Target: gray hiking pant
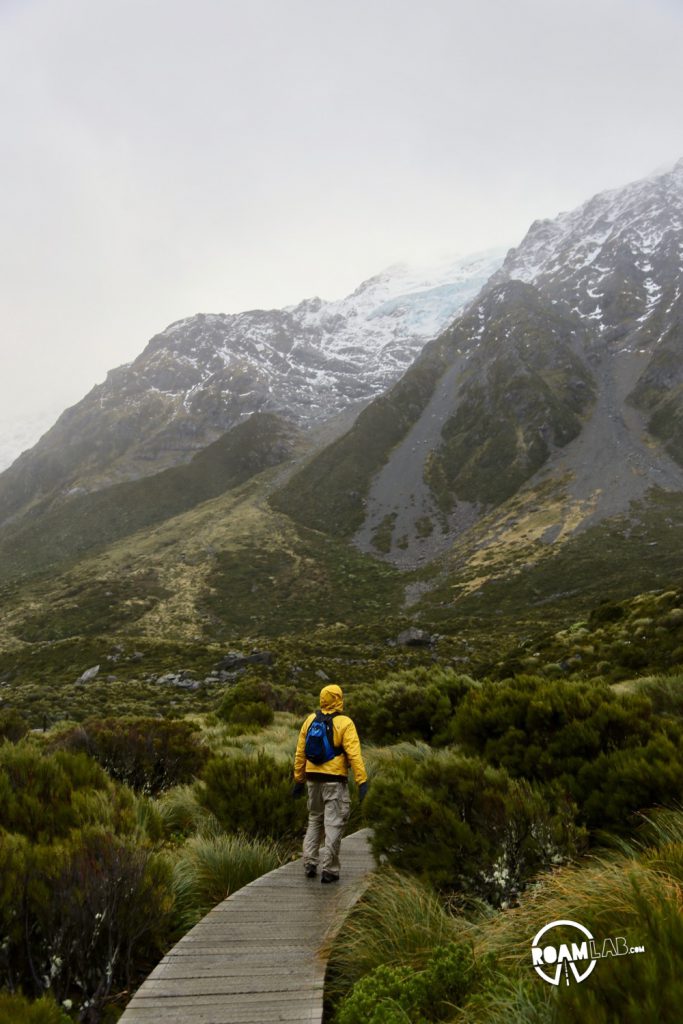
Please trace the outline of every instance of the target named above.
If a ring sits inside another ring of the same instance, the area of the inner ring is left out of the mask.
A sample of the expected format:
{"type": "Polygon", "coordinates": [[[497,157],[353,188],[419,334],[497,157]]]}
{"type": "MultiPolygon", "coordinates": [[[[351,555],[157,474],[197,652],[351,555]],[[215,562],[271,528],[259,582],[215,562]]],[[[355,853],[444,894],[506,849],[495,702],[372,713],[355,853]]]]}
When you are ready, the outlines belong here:
{"type": "Polygon", "coordinates": [[[307,795],[309,815],[309,821],[303,844],[303,858],[305,866],[320,864],[321,870],[333,875],[340,875],[339,852],[344,828],[348,820],[350,812],[350,801],[348,785],[344,782],[336,781],[325,782],[307,780],[307,795]]]}

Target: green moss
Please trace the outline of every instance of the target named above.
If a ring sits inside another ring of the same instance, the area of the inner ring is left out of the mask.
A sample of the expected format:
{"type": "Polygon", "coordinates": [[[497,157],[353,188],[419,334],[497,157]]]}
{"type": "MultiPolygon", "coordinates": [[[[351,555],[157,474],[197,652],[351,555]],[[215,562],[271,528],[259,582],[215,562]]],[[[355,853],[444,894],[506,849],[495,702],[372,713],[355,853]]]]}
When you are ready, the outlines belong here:
{"type": "Polygon", "coordinates": [[[434,528],[433,520],[429,516],[425,515],[416,520],[415,525],[417,537],[425,539],[432,535],[434,528]]]}
{"type": "Polygon", "coordinates": [[[391,551],[393,531],[397,516],[396,512],[385,515],[381,522],[374,531],[372,535],[371,542],[374,548],[378,551],[385,554],[391,551]]]}

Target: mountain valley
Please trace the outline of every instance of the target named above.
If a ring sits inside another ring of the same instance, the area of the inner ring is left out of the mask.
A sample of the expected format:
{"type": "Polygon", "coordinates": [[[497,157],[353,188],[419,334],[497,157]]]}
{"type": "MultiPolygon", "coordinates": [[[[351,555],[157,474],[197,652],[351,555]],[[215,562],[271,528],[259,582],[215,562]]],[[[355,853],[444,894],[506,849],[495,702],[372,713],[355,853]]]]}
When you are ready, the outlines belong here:
{"type": "Polygon", "coordinates": [[[0,477],[3,622],[0,643],[7,653],[79,637],[124,636],[189,644],[258,643],[258,637],[312,637],[330,629],[389,639],[410,624],[489,649],[491,631],[513,646],[526,633],[561,628],[606,599],[624,601],[645,590],[680,585],[683,568],[683,387],[681,375],[681,254],[683,250],[683,161],[671,171],[600,196],[551,222],[538,222],[504,260],[471,262],[467,287],[478,284],[460,313],[464,282],[409,280],[401,270],[365,283],[342,305],[305,303],[293,310],[181,321],[153,340],[139,359],[62,417],[48,437],[0,477]],[[111,429],[113,411],[122,400],[122,435],[111,429]],[[374,329],[384,341],[369,346],[374,329]]]}

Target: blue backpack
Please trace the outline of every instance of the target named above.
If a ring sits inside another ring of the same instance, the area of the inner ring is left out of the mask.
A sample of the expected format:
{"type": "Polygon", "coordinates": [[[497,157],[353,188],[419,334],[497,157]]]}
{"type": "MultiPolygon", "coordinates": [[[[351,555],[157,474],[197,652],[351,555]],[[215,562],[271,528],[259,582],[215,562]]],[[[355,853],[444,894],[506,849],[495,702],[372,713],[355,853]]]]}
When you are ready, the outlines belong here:
{"type": "Polygon", "coordinates": [[[332,720],[338,712],[326,714],[318,710],[306,733],[305,746],[306,759],[316,765],[322,764],[340,755],[343,751],[343,747],[335,747],[333,741],[333,725],[332,720]]]}

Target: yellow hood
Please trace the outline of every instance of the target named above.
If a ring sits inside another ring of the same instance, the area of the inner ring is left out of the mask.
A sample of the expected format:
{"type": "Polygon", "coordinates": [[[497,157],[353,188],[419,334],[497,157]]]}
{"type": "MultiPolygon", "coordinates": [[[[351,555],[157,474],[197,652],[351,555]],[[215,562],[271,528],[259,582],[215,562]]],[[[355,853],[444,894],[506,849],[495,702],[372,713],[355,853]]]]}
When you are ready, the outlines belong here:
{"type": "Polygon", "coordinates": [[[320,693],[320,706],[323,713],[328,714],[335,712],[339,712],[343,710],[343,694],[341,688],[335,684],[324,686],[320,693]]]}

